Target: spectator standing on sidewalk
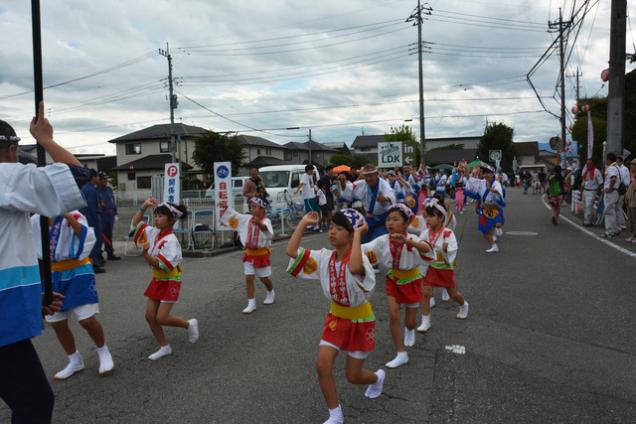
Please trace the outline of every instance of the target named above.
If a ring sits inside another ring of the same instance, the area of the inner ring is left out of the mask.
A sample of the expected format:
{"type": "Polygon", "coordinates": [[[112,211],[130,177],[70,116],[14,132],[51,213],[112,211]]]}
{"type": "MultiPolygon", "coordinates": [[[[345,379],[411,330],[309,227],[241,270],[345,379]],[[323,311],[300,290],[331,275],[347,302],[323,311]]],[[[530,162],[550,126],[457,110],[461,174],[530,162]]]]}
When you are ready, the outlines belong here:
{"type": "Polygon", "coordinates": [[[250,178],[246,180],[243,186],[244,206],[244,212],[249,212],[250,208],[250,200],[255,197],[261,198],[262,200],[267,201],[267,193],[262,179],[259,174],[259,171],[257,167],[250,167],[250,178]]]}
{"type": "Polygon", "coordinates": [[[94,229],[96,240],[95,244],[89,256],[92,262],[96,274],[105,272],[104,265],[104,261],[101,255],[102,249],[102,228],[100,220],[98,196],[97,186],[99,179],[97,171],[90,168],[90,181],[84,185],[81,190],[87,205],[80,212],[86,217],[89,226],[94,229]]]}
{"type": "Polygon", "coordinates": [[[630,172],[629,168],[624,164],[622,156],[617,156],[617,165],[619,169],[619,185],[623,183],[624,189],[620,190],[619,188],[618,215],[618,227],[622,230],[627,228],[626,215],[627,211],[625,207],[625,192],[631,181],[630,172]]]}
{"type": "Polygon", "coordinates": [[[620,173],[616,161],[616,155],[611,152],[606,155],[606,165],[604,188],[604,214],[605,232],[602,237],[610,238],[616,236],[621,232],[618,222],[618,215],[620,211],[618,202],[619,200],[619,190],[620,173]]]}
{"type": "Polygon", "coordinates": [[[629,221],[629,225],[630,235],[627,239],[628,242],[636,243],[636,159],[633,159],[630,164],[630,168],[631,174],[630,183],[627,189],[625,196],[625,202],[627,209],[629,221]]]}
{"type": "Polygon", "coordinates": [[[588,159],[587,163],[584,168],[582,174],[582,180],[580,190],[583,203],[584,213],[583,226],[592,226],[595,212],[594,204],[598,196],[599,188],[603,186],[603,177],[600,171],[596,167],[591,159],[588,159]]]}
{"type": "Polygon", "coordinates": [[[102,240],[104,244],[104,250],[106,251],[108,260],[120,260],[121,258],[115,255],[113,247],[113,233],[114,225],[118,218],[117,206],[113,190],[108,184],[108,174],[101,172],[99,174],[98,199],[99,205],[100,221],[102,224],[102,240]]]}
{"type": "MultiPolygon", "coordinates": [[[[309,164],[305,166],[305,173],[301,176],[299,186],[295,190],[295,194],[302,190],[305,209],[305,213],[316,212],[320,213],[320,210],[316,194],[316,189],[314,177],[314,169],[313,165],[309,164]]],[[[319,230],[319,223],[311,228],[316,231],[319,230]]]]}

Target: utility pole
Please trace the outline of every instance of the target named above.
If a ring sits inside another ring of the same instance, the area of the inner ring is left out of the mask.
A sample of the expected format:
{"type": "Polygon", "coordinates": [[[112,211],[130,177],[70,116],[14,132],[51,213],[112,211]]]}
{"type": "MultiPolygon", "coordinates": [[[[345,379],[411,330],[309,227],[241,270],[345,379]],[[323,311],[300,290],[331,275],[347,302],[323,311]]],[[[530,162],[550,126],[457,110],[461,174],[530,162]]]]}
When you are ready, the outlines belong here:
{"type": "Polygon", "coordinates": [[[425,128],[424,105],[423,76],[422,42],[422,25],[423,21],[422,16],[422,12],[427,15],[431,15],[433,9],[426,3],[423,7],[420,2],[422,1],[418,0],[417,8],[405,22],[411,22],[415,21],[414,26],[416,25],[418,29],[418,67],[419,89],[419,112],[420,130],[421,152],[421,163],[424,163],[425,143],[425,128]]]}
{"type": "Polygon", "coordinates": [[[611,11],[610,44],[609,71],[610,76],[608,94],[607,123],[607,153],[612,152],[618,155],[622,155],[623,147],[624,125],[624,100],[625,85],[626,37],[626,24],[627,0],[612,0],[611,11]]]}
{"type": "Polygon", "coordinates": [[[175,153],[176,149],[175,142],[174,114],[174,110],[177,106],[177,98],[174,92],[173,83],[172,68],[172,58],[169,49],[169,45],[170,44],[166,43],[166,50],[159,49],[159,54],[167,58],[168,62],[168,67],[169,75],[168,73],[169,91],[170,113],[170,141],[171,159],[172,163],[175,163],[175,153]]]}
{"type": "Polygon", "coordinates": [[[563,21],[562,12],[561,8],[559,8],[559,20],[555,22],[549,22],[549,29],[556,29],[559,33],[560,70],[560,84],[561,106],[560,122],[561,126],[561,166],[564,167],[565,163],[563,159],[563,152],[565,152],[566,144],[566,119],[565,76],[565,65],[564,42],[564,32],[571,25],[571,21],[563,21]]]}
{"type": "Polygon", "coordinates": [[[312,131],[313,130],[309,129],[308,138],[308,160],[309,164],[312,164],[312,152],[311,148],[312,136],[312,131]]]}
{"type": "Polygon", "coordinates": [[[577,65],[576,75],[575,73],[576,81],[576,95],[577,103],[575,104],[579,105],[580,99],[580,78],[582,75],[578,66],[577,65]]]}

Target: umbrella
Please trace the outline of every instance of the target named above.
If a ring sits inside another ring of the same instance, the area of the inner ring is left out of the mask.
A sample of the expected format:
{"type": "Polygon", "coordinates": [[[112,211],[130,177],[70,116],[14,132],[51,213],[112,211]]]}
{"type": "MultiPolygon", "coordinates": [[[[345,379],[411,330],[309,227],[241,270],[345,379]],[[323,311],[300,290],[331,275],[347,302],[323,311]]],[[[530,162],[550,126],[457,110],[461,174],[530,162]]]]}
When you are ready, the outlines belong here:
{"type": "Polygon", "coordinates": [[[344,165],[340,165],[334,168],[333,167],[333,171],[337,173],[344,172],[348,172],[352,169],[348,166],[343,164],[344,165]]]}
{"type": "Polygon", "coordinates": [[[455,168],[451,165],[447,164],[440,164],[431,168],[431,169],[436,170],[452,170],[455,168]]]}
{"type": "Polygon", "coordinates": [[[491,168],[490,167],[490,165],[478,159],[477,159],[469,163],[468,164],[468,168],[471,169],[472,169],[478,166],[481,167],[491,168]]]}

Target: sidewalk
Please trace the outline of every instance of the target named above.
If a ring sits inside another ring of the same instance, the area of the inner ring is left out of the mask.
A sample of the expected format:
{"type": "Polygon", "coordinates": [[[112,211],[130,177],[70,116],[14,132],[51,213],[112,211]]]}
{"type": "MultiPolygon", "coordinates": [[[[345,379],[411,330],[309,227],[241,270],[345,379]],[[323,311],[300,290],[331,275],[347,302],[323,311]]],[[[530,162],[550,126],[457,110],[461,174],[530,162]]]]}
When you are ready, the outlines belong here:
{"type": "MultiPolygon", "coordinates": [[[[622,249],[630,252],[634,255],[636,255],[636,243],[627,242],[626,238],[630,236],[629,232],[627,230],[623,230],[618,236],[612,238],[606,239],[602,237],[605,231],[604,227],[598,226],[584,227],[582,224],[582,215],[577,215],[572,212],[570,204],[564,203],[561,208],[561,218],[566,218],[579,229],[605,241],[622,249]]],[[[549,206],[545,195],[542,195],[541,199],[544,204],[549,210],[549,206]]],[[[560,219],[560,225],[569,225],[562,219],[560,219]]]]}

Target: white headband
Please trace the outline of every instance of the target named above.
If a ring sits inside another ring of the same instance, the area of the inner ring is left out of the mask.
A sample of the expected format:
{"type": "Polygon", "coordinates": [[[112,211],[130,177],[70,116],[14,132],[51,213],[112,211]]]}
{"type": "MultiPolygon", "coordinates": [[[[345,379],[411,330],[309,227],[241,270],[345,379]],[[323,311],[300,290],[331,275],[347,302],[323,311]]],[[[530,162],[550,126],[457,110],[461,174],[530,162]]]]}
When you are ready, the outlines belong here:
{"type": "Polygon", "coordinates": [[[179,210],[170,204],[165,202],[162,203],[157,206],[159,207],[164,206],[168,208],[169,209],[176,219],[180,219],[183,215],[183,213],[179,210]]]}
{"type": "Polygon", "coordinates": [[[424,208],[432,207],[436,208],[438,210],[442,213],[445,218],[447,217],[447,212],[444,206],[440,204],[437,198],[429,198],[431,199],[427,199],[424,203],[424,208]]]}
{"type": "Polygon", "coordinates": [[[0,135],[0,141],[18,142],[22,139],[20,137],[14,136],[10,136],[0,135]]]}

